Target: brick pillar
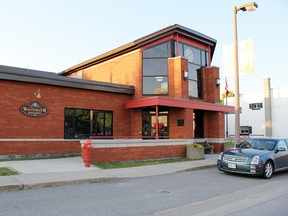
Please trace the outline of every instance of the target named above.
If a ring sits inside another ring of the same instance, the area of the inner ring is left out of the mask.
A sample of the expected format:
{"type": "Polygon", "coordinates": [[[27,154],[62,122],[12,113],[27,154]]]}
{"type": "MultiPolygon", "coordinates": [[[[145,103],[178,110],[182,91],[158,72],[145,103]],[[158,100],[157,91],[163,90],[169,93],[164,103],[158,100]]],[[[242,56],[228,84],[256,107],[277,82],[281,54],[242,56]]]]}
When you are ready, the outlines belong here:
{"type": "Polygon", "coordinates": [[[214,66],[210,67],[206,67],[208,68],[203,67],[202,66],[201,71],[203,79],[203,98],[205,102],[220,103],[220,86],[217,86],[216,83],[216,79],[219,78],[219,68],[214,66]]]}
{"type": "Polygon", "coordinates": [[[142,108],[138,108],[140,109],[131,109],[131,125],[130,123],[131,131],[131,136],[136,137],[134,136],[138,137],[136,136],[141,136],[140,132],[142,132],[142,108]]]}
{"type": "Polygon", "coordinates": [[[188,80],[184,79],[184,71],[188,71],[188,60],[184,58],[180,57],[177,57],[173,58],[169,58],[168,62],[168,66],[169,86],[169,97],[176,98],[187,98],[188,96],[188,80]]]}
{"type": "Polygon", "coordinates": [[[169,134],[170,138],[190,139],[194,138],[193,123],[193,110],[191,109],[177,108],[170,108],[169,111],[169,134]],[[184,120],[184,125],[178,125],[178,120],[184,120]]]}

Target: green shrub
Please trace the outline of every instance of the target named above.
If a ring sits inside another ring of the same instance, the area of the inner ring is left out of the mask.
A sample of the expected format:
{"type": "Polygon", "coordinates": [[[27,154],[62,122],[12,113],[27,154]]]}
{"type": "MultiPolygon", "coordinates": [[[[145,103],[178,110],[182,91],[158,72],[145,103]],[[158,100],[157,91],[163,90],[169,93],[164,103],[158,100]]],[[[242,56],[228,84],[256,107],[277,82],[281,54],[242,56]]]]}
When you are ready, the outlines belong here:
{"type": "Polygon", "coordinates": [[[227,141],[224,143],[224,147],[234,147],[234,142],[232,141],[227,141]]]}

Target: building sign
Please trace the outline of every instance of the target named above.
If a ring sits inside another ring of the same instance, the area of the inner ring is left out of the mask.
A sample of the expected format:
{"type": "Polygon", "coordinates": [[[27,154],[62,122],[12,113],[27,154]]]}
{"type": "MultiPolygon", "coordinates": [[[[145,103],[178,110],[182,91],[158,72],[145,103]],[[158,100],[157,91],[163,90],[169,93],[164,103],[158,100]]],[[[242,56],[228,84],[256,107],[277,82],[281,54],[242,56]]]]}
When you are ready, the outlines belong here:
{"type": "Polygon", "coordinates": [[[45,106],[36,101],[32,101],[32,102],[25,104],[20,107],[20,111],[25,115],[33,117],[39,117],[44,116],[48,114],[48,108],[45,106]]]}

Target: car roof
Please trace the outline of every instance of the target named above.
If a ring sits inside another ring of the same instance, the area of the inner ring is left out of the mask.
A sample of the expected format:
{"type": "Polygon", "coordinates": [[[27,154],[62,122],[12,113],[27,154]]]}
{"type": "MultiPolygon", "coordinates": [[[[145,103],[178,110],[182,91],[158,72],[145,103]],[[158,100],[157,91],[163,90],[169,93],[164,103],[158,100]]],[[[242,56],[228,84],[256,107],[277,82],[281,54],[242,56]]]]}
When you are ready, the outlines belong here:
{"type": "Polygon", "coordinates": [[[249,137],[251,138],[247,138],[247,140],[284,140],[282,139],[287,140],[288,140],[288,138],[280,137],[249,137]]]}

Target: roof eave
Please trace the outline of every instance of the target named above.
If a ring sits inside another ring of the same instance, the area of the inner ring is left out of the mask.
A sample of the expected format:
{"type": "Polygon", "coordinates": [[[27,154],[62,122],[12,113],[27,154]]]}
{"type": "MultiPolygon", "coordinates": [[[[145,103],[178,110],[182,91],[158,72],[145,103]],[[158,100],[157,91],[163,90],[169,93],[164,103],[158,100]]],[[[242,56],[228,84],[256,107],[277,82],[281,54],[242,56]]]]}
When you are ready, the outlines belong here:
{"type": "Polygon", "coordinates": [[[63,71],[57,74],[62,75],[68,75],[72,73],[99,63],[103,62],[121,55],[139,48],[147,44],[171,34],[178,33],[194,39],[198,41],[202,42],[211,46],[211,59],[212,59],[217,41],[214,39],[201,33],[185,27],[177,24],[175,24],[145,36],[125,45],[105,53],[78,64],[63,71]]]}
{"type": "Polygon", "coordinates": [[[132,95],[134,94],[134,86],[119,84],[110,83],[93,81],[89,80],[84,80],[75,78],[67,77],[60,76],[54,73],[50,73],[42,71],[32,70],[20,68],[5,66],[0,66],[0,80],[4,80],[22,82],[42,84],[48,85],[65,87],[83,89],[89,90],[109,92],[125,94],[132,95]]]}

